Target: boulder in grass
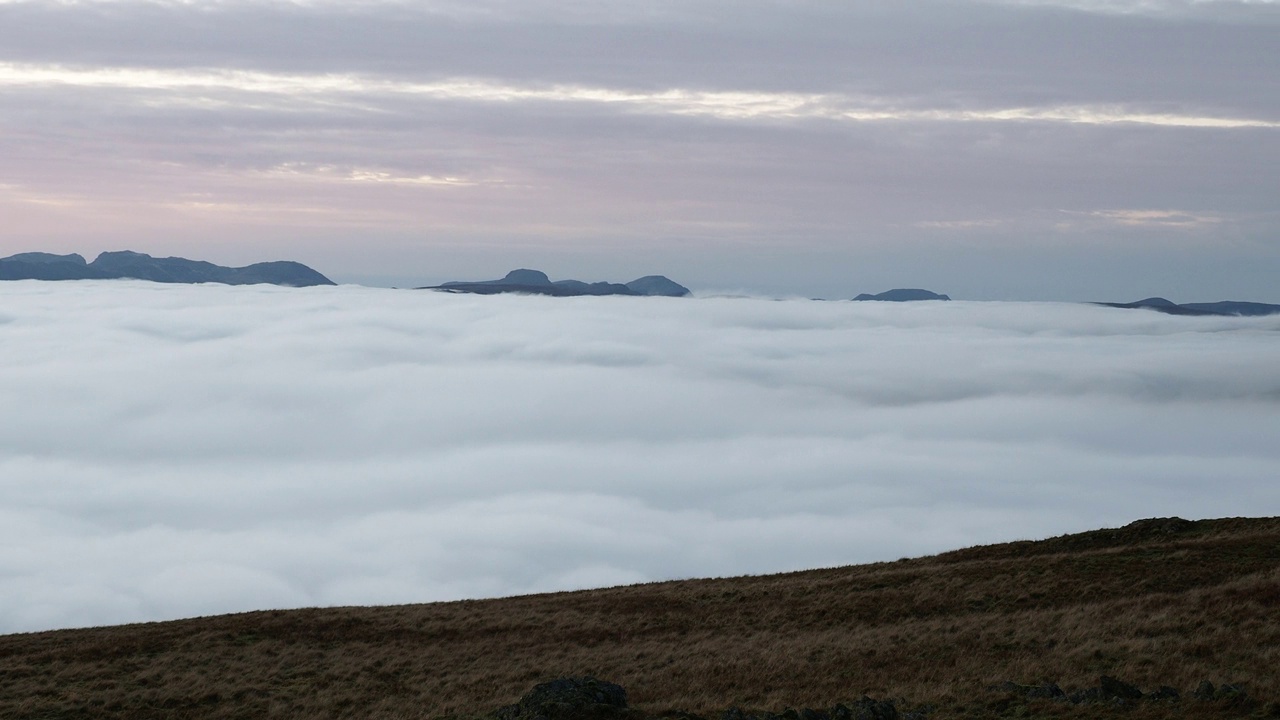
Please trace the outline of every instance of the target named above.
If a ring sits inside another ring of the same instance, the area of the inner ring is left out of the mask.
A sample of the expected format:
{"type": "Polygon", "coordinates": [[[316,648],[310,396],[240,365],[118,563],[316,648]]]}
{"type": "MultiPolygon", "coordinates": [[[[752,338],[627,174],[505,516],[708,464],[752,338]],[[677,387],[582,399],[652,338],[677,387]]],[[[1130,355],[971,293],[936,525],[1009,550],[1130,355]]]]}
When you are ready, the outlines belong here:
{"type": "Polygon", "coordinates": [[[626,690],[616,684],[587,676],[562,678],[539,684],[526,694],[515,704],[504,707],[494,714],[495,720],[602,720],[616,717],[627,710],[626,690]]]}

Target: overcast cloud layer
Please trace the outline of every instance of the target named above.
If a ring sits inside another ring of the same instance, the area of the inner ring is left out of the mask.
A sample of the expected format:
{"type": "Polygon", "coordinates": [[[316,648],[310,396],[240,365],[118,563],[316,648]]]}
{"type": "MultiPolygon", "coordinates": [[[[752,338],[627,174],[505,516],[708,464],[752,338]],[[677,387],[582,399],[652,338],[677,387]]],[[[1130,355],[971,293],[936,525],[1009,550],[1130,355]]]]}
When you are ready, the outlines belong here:
{"type": "Polygon", "coordinates": [[[823,303],[810,300],[484,297],[362,288],[180,287],[130,282],[14,283],[0,292],[0,632],[149,620],[276,607],[420,602],[700,576],[758,573],[894,559],[982,543],[1049,536],[1157,516],[1208,517],[1280,513],[1280,376],[1280,318],[1184,318],[1071,304],[993,303],[823,303]]]}
{"type": "Polygon", "coordinates": [[[0,252],[136,250],[237,264],[280,258],[301,260],[342,281],[402,285],[494,277],[518,266],[540,267],[555,277],[621,280],[659,271],[695,288],[833,297],[916,285],[970,299],[1132,300],[1158,294],[1183,302],[1234,299],[1280,302],[1280,215],[1274,202],[1280,185],[1280,6],[1273,2],[1146,0],[870,0],[852,3],[696,0],[609,2],[283,2],[228,0],[217,3],[7,0],[0,10],[0,252]]]}

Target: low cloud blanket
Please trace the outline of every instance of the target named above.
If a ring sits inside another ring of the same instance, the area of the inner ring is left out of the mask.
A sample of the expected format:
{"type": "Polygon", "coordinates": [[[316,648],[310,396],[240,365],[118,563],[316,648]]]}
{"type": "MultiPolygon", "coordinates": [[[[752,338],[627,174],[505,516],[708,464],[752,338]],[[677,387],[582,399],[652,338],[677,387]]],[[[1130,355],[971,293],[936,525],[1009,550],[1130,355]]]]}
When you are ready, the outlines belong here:
{"type": "Polygon", "coordinates": [[[862,303],[703,297],[694,299],[487,297],[353,287],[314,288],[166,286],[127,281],[48,283],[21,281],[0,290],[0,633],[140,621],[267,608],[404,603],[572,589],[673,578],[761,573],[893,559],[981,543],[1048,536],[1156,516],[1207,517],[1280,513],[1280,318],[1193,318],[1057,303],[862,303]]]}

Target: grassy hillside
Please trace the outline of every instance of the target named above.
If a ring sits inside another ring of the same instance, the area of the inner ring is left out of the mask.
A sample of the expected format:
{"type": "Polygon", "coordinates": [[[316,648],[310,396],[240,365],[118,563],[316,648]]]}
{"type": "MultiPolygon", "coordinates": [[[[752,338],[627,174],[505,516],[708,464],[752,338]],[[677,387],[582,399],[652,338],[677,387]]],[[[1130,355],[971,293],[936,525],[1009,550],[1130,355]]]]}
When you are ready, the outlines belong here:
{"type": "MultiPolygon", "coordinates": [[[[1280,519],[1146,520],[1119,529],[962,550],[926,558],[770,576],[672,582],[581,592],[412,606],[269,611],[153,624],[0,636],[0,718],[422,718],[483,713],[513,701],[537,682],[564,675],[592,675],[623,684],[633,707],[653,715],[677,708],[716,717],[731,704],[746,708],[823,707],[862,696],[904,698],[907,706],[934,705],[933,717],[1014,715],[1027,709],[988,688],[1003,681],[1059,683],[1066,690],[1096,685],[1101,674],[1115,675],[1146,690],[1169,684],[1187,695],[1202,679],[1243,684],[1260,703],[1246,711],[1190,701],[1129,711],[1131,717],[1267,714],[1266,701],[1280,700],[1280,519]]],[[[1064,716],[1097,716],[1099,707],[1042,703],[1032,710],[1064,716]]]]}

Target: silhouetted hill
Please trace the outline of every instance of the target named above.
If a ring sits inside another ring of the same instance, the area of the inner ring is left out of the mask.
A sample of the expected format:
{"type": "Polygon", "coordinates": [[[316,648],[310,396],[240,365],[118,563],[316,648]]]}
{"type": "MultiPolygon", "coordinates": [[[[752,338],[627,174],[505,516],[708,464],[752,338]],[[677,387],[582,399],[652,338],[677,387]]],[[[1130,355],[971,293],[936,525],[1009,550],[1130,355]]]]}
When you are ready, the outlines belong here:
{"type": "Polygon", "coordinates": [[[1280,646],[1280,518],[1201,520],[1156,517],[1113,529],[964,549],[931,557],[765,576],[676,581],[557,594],[392,607],[274,610],[160,623],[0,636],[0,718],[220,719],[225,718],[476,718],[506,705],[505,717],[534,718],[508,708],[541,681],[589,675],[619,683],[627,693],[629,719],[702,717],[726,720],[889,720],[913,718],[1075,717],[1174,718],[1276,717],[1280,677],[1275,671],[1275,648],[1280,646]],[[788,707],[820,710],[770,714],[788,707]]]}
{"type": "Polygon", "coordinates": [[[652,275],[642,277],[627,283],[626,286],[634,292],[641,295],[652,296],[683,297],[691,294],[689,289],[661,275],[652,275]]]}
{"type": "Polygon", "coordinates": [[[558,296],[602,296],[606,295],[667,296],[679,297],[689,295],[689,290],[663,276],[646,276],[625,284],[602,282],[589,283],[570,279],[552,282],[544,272],[528,269],[518,269],[510,272],[502,279],[482,281],[453,281],[434,286],[418,289],[432,289],[450,292],[482,294],[519,293],[558,296]]]}
{"type": "Polygon", "coordinates": [[[28,279],[49,280],[104,279],[110,277],[98,269],[90,268],[83,257],[78,254],[60,255],[38,252],[27,252],[0,259],[0,280],[24,280],[28,279]]]}
{"type": "Polygon", "coordinates": [[[950,301],[949,296],[922,289],[894,289],[874,295],[863,293],[852,299],[858,301],[879,301],[902,302],[933,300],[950,301]]]}
{"type": "Polygon", "coordinates": [[[59,255],[44,253],[23,253],[0,259],[0,280],[18,280],[135,279],[166,283],[218,283],[234,285],[251,284],[272,284],[298,287],[335,284],[326,277],[301,263],[287,261],[265,262],[238,268],[233,268],[178,257],[156,258],[146,254],[127,251],[103,252],[90,264],[79,254],[59,255]]]}
{"type": "Polygon", "coordinates": [[[1280,305],[1253,302],[1225,301],[1210,303],[1196,303],[1178,304],[1161,297],[1153,297],[1129,303],[1115,303],[1097,302],[1092,304],[1108,307],[1128,309],[1148,309],[1172,315],[1203,316],[1260,316],[1280,313],[1280,305]]]}
{"type": "Polygon", "coordinates": [[[1183,308],[1210,312],[1222,315],[1247,316],[1262,316],[1280,313],[1280,305],[1254,302],[1230,301],[1221,301],[1210,303],[1188,303],[1182,304],[1183,308]]]}

